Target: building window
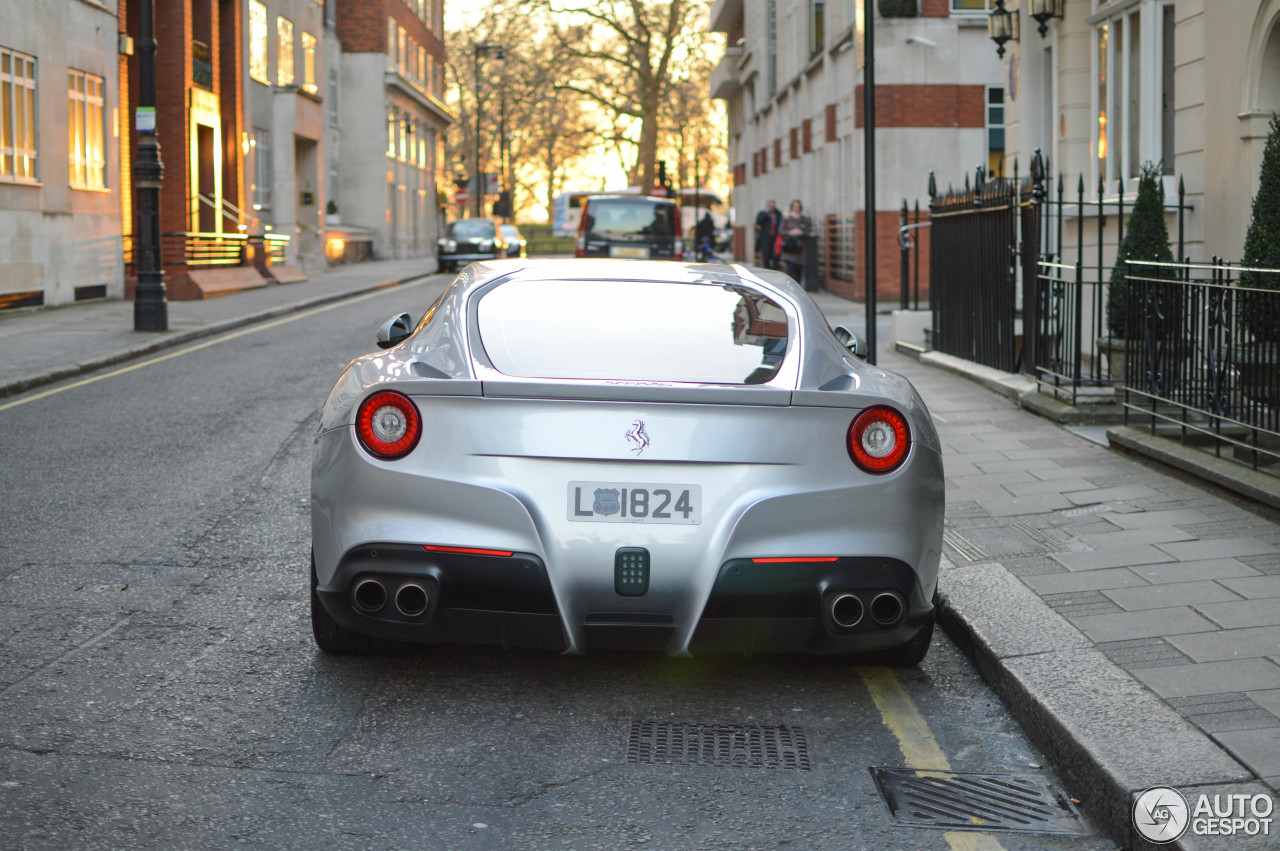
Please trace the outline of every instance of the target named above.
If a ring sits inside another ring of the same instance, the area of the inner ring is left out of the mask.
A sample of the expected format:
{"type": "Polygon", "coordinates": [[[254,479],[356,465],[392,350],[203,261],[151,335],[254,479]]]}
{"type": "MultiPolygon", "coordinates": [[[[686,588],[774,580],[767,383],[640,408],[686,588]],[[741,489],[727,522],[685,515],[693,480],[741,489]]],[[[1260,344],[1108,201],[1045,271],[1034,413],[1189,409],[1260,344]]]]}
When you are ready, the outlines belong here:
{"type": "Polygon", "coordinates": [[[397,26],[397,61],[396,66],[401,76],[406,76],[408,60],[408,55],[407,32],[404,27],[397,26]]]}
{"type": "Polygon", "coordinates": [[[825,45],[825,0],[811,0],[811,42],[810,49],[811,55],[816,55],[822,51],[825,45]]]}
{"type": "Polygon", "coordinates": [[[417,50],[418,56],[417,73],[416,80],[425,87],[428,83],[428,71],[427,56],[425,47],[419,46],[417,50]]]}
{"type": "Polygon", "coordinates": [[[388,18],[388,45],[387,49],[388,65],[389,70],[396,68],[397,54],[397,24],[393,18],[388,18]]]}
{"type": "Polygon", "coordinates": [[[339,114],[338,109],[339,77],[337,69],[331,68],[329,74],[329,83],[327,100],[328,106],[329,122],[331,126],[337,126],[339,114]]]}
{"type": "Polygon", "coordinates": [[[271,205],[271,179],[270,132],[260,128],[254,128],[251,137],[251,147],[254,153],[254,181],[252,193],[253,199],[253,209],[258,210],[269,210],[271,205]]]}
{"type": "Polygon", "coordinates": [[[988,12],[989,0],[950,0],[950,9],[952,13],[961,15],[966,14],[977,14],[986,15],[988,12]]]}
{"type": "Polygon", "coordinates": [[[74,70],[69,70],[69,137],[70,183],[74,188],[106,189],[105,174],[103,78],[74,70]]]}
{"type": "Polygon", "coordinates": [[[313,95],[318,93],[316,61],[316,37],[305,31],[301,33],[301,45],[303,53],[303,90],[313,95]]]}
{"type": "Polygon", "coordinates": [[[267,13],[265,5],[259,0],[250,0],[249,7],[249,31],[250,75],[252,79],[265,84],[270,84],[268,73],[268,36],[267,13]]]}
{"type": "Polygon", "coordinates": [[[388,140],[387,157],[394,158],[396,154],[396,127],[397,121],[395,111],[388,112],[388,140]]]}
{"type": "Polygon", "coordinates": [[[1097,22],[1095,30],[1094,72],[1095,92],[1095,123],[1093,143],[1098,175],[1108,182],[1138,178],[1142,164],[1162,162],[1165,174],[1173,174],[1173,95],[1174,27],[1173,3],[1162,0],[1143,0],[1097,22]]]}
{"type": "Polygon", "coordinates": [[[277,82],[278,86],[289,86],[295,83],[293,25],[290,20],[282,16],[278,18],[277,31],[278,37],[277,82]]]}
{"type": "Polygon", "coordinates": [[[988,172],[997,176],[1002,175],[1005,146],[1005,114],[1004,91],[1003,87],[987,87],[986,124],[988,163],[988,172]]]}
{"type": "Polygon", "coordinates": [[[777,63],[778,59],[777,36],[777,0],[767,0],[767,60],[766,64],[767,74],[767,90],[770,97],[774,96],[777,92],[777,63]]]}
{"type": "Polygon", "coordinates": [[[0,48],[0,179],[34,182],[38,179],[36,134],[35,59],[31,56],[0,48]]]}

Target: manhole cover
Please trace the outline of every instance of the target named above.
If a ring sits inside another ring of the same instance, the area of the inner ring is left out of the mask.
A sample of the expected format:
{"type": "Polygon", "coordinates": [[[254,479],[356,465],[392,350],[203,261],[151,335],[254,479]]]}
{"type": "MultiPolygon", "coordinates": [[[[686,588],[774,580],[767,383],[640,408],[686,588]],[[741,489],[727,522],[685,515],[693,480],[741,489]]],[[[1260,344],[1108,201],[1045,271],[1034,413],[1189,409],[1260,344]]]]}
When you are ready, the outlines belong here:
{"type": "Polygon", "coordinates": [[[990,832],[1025,832],[1081,835],[1087,833],[1079,815],[1062,792],[1052,787],[1046,779],[1038,775],[976,774],[879,768],[872,767],[871,772],[893,821],[899,825],[952,830],[978,830],[990,832]]]}
{"type": "Polygon", "coordinates": [[[807,771],[811,769],[807,743],[803,730],[797,727],[740,725],[692,725],[633,721],[631,727],[627,750],[627,763],[639,764],[703,765],[807,771]]]}

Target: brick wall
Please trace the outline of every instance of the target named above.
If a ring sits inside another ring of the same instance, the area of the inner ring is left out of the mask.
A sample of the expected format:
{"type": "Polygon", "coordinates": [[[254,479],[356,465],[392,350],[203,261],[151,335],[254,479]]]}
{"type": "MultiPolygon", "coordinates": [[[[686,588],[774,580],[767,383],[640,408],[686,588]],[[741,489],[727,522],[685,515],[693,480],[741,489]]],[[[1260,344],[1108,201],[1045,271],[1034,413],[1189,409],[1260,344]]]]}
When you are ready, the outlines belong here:
{"type": "Polygon", "coordinates": [[[387,52],[388,27],[387,22],[388,17],[395,19],[398,25],[403,26],[408,34],[439,62],[443,63],[445,58],[444,45],[439,36],[431,31],[409,8],[402,0],[342,0],[337,7],[336,21],[337,29],[344,52],[387,52]]]}
{"type": "MultiPolygon", "coordinates": [[[[896,308],[900,303],[901,258],[898,239],[900,212],[880,210],[876,214],[876,296],[880,308],[896,308]]],[[[853,281],[841,281],[828,277],[826,288],[839,296],[864,301],[866,296],[865,238],[865,216],[861,210],[855,213],[854,240],[855,270],[853,281]]],[[[913,238],[918,251],[920,267],[919,288],[922,306],[927,302],[929,291],[929,228],[915,229],[913,238]]],[[[914,304],[915,255],[913,251],[908,277],[908,294],[914,304]]],[[[928,221],[928,212],[922,209],[922,221],[928,221]]]]}
{"type": "Polygon", "coordinates": [[[949,0],[919,0],[919,8],[921,17],[949,17],[950,5],[949,0]]]}
{"type": "MultiPolygon", "coordinates": [[[[985,87],[980,85],[936,84],[889,84],[877,86],[875,102],[876,114],[875,121],[877,128],[900,127],[950,127],[985,128],[985,87]]],[[[863,88],[860,84],[855,90],[855,126],[863,127],[863,88]]]]}

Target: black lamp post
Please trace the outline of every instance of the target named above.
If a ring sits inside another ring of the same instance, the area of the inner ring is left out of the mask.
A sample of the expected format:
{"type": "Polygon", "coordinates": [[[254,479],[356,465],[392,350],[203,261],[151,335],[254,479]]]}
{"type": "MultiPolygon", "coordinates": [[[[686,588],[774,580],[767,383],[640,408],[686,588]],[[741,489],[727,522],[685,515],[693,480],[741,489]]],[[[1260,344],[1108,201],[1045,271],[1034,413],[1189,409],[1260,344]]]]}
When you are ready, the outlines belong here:
{"type": "Polygon", "coordinates": [[[154,37],[154,0],[143,0],[139,8],[140,39],[139,50],[139,101],[135,122],[138,139],[133,167],[133,181],[137,194],[137,210],[134,248],[137,265],[137,282],[135,290],[134,327],[135,331],[167,331],[167,307],[160,251],[159,197],[163,174],[159,142],[156,133],[156,106],[154,57],[157,47],[154,37]]]}
{"type": "Polygon", "coordinates": [[[1042,38],[1047,36],[1049,19],[1061,19],[1063,15],[1063,0],[1029,0],[1029,13],[1032,18],[1037,21],[1039,33],[1042,38]]]}
{"type": "Polygon", "coordinates": [[[997,44],[999,57],[1003,58],[1005,51],[1005,43],[1011,40],[1019,41],[1019,14],[1005,9],[1005,0],[995,0],[995,6],[989,14],[988,21],[988,29],[989,37],[997,44]]]}
{"type": "Polygon", "coordinates": [[[493,44],[473,44],[474,79],[476,106],[476,141],[474,190],[475,194],[475,214],[477,218],[483,217],[484,177],[482,170],[482,155],[483,147],[481,137],[481,118],[482,112],[480,70],[480,54],[494,53],[499,60],[505,58],[504,49],[501,45],[493,44]]]}

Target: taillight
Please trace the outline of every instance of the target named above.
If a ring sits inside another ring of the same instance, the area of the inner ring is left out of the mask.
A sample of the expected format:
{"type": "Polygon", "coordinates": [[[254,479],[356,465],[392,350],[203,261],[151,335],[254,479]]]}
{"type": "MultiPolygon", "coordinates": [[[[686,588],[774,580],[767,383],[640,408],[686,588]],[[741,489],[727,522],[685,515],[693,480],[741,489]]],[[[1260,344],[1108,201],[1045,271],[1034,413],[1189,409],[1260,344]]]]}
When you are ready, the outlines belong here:
{"type": "Polygon", "coordinates": [[[586,237],[584,233],[579,233],[576,240],[575,251],[575,256],[582,257],[585,255],[586,241],[586,237]]]}
{"type": "Polygon", "coordinates": [[[847,434],[847,447],[851,458],[858,466],[869,473],[882,474],[896,469],[904,460],[910,447],[910,429],[904,416],[892,408],[884,406],[866,408],[853,421],[847,434]]]}
{"type": "Polygon", "coordinates": [[[683,239],[680,237],[676,237],[674,241],[673,248],[674,260],[683,260],[684,247],[683,239]]]}
{"type": "Polygon", "coordinates": [[[410,399],[398,392],[384,391],[372,395],[359,406],[356,418],[356,432],[362,446],[371,454],[381,459],[392,460],[408,454],[416,445],[421,437],[422,427],[420,414],[410,399]]]}

